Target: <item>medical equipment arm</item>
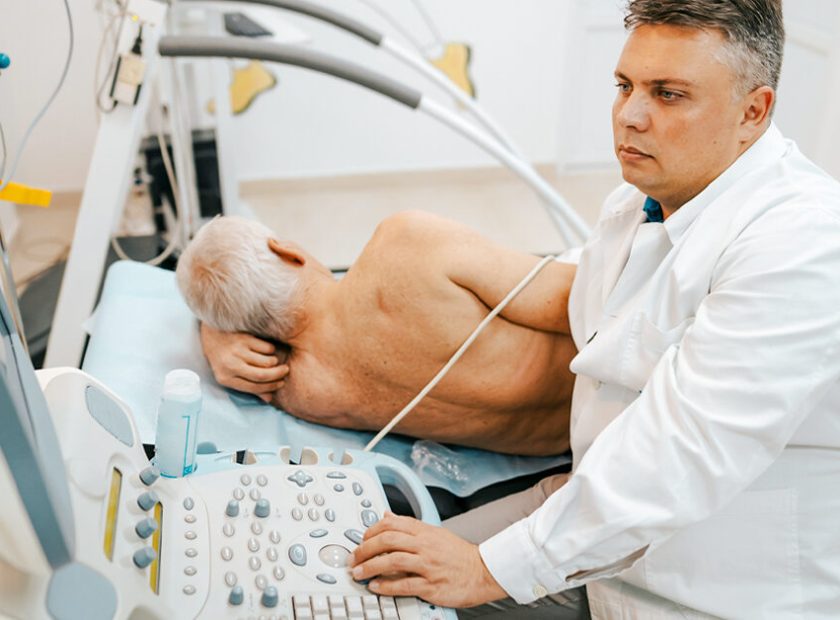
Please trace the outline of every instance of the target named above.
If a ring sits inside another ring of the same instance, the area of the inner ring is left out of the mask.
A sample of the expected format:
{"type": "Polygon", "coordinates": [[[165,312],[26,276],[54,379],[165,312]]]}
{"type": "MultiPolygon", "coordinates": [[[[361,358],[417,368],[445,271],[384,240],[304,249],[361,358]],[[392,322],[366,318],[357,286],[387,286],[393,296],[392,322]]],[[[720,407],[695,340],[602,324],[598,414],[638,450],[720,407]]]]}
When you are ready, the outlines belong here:
{"type": "MultiPolygon", "coordinates": [[[[469,139],[510,168],[537,191],[540,196],[549,199],[555,192],[552,187],[540,177],[534,174],[527,164],[499,146],[497,142],[436,102],[427,98],[417,91],[362,67],[328,55],[291,46],[249,40],[245,41],[193,36],[163,36],[159,43],[159,53],[165,57],[221,57],[254,59],[281,63],[312,70],[353,82],[359,85],[384,95],[408,107],[425,113],[469,139]]],[[[575,234],[583,240],[588,234],[588,227],[576,212],[567,207],[563,213],[565,220],[572,228],[575,234]]],[[[571,247],[575,245],[575,240],[566,236],[565,242],[571,247]]],[[[553,209],[550,213],[557,222],[560,217],[553,209]]],[[[564,223],[561,233],[565,231],[564,223]]]]}

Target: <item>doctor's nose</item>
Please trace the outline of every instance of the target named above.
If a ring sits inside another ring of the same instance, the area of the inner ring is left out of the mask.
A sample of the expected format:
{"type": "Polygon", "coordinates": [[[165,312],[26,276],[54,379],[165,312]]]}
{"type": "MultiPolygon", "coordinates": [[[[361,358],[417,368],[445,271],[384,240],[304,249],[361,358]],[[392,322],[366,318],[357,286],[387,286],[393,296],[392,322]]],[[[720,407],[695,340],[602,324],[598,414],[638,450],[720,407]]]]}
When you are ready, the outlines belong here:
{"type": "Polygon", "coordinates": [[[626,128],[632,128],[642,132],[650,126],[650,118],[649,101],[643,97],[631,92],[630,96],[625,96],[619,95],[614,107],[614,112],[615,120],[619,126],[626,128]]]}

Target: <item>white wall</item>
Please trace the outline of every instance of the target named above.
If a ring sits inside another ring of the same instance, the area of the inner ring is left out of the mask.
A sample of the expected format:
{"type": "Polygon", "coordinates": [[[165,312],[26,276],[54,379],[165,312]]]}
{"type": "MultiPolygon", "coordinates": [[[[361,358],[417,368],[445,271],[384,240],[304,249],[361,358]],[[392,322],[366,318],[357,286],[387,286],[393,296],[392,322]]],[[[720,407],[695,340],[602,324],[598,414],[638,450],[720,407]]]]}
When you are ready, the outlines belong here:
{"type": "MultiPolygon", "coordinates": [[[[67,80],[53,105],[33,132],[14,180],[56,190],[79,190],[84,183],[96,130],[93,97],[93,65],[99,39],[98,18],[93,9],[93,0],[70,0],[75,30],[75,49],[67,80]]],[[[0,118],[6,134],[9,159],[16,152],[26,128],[55,88],[66,58],[68,43],[67,21],[63,3],[59,0],[27,0],[23,2],[4,2],[0,23],[0,50],[11,56],[12,66],[0,76],[0,118]]]]}
{"type": "MultiPolygon", "coordinates": [[[[494,160],[432,120],[370,92],[334,79],[291,68],[275,67],[281,85],[237,120],[242,129],[239,168],[241,178],[287,177],[377,171],[478,166],[492,164],[494,160]]],[[[477,85],[479,101],[496,118],[530,159],[537,161],[554,160],[557,113],[560,92],[558,67],[562,46],[563,3],[543,0],[460,0],[424,0],[447,39],[471,43],[474,53],[471,73],[477,85]]],[[[409,70],[365,43],[306,18],[293,20],[313,35],[313,47],[368,66],[411,84],[421,85],[440,100],[439,90],[429,88],[409,70]]],[[[378,1],[422,35],[427,32],[408,1],[378,1]]],[[[334,2],[329,3],[343,10],[356,4],[352,1],[334,2]]],[[[386,27],[374,14],[371,23],[386,27]]]]}
{"type": "MultiPolygon", "coordinates": [[[[474,147],[440,128],[432,121],[361,88],[297,69],[273,66],[281,85],[261,98],[235,122],[241,131],[236,157],[241,180],[253,179],[486,165],[493,161],[474,147]]],[[[546,0],[459,0],[423,0],[447,39],[472,43],[474,51],[472,70],[482,102],[533,161],[550,161],[554,159],[559,88],[559,66],[565,3],[546,0]]],[[[93,9],[94,0],[71,0],[76,34],[76,48],[66,86],[31,139],[16,179],[56,190],[79,190],[83,185],[96,131],[93,97],[94,64],[99,41],[99,19],[93,9]]],[[[7,4],[0,25],[0,47],[12,57],[13,67],[0,78],[0,114],[13,152],[26,125],[54,87],[65,56],[67,32],[61,0],[29,0],[7,4]]],[[[310,19],[285,14],[314,37],[314,47],[388,72],[396,78],[414,75],[358,39],[310,19]]],[[[427,41],[431,39],[409,0],[376,0],[427,41]]],[[[388,27],[379,17],[354,0],[318,0],[340,11],[351,12],[383,30],[388,27]]]]}

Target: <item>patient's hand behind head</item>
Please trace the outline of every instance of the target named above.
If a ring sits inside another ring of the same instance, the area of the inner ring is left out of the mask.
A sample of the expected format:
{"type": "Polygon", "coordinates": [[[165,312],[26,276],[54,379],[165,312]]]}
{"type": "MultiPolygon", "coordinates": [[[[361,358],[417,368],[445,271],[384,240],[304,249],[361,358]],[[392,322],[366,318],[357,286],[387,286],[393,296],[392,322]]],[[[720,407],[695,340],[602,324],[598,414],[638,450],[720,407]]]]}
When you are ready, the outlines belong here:
{"type": "Polygon", "coordinates": [[[297,301],[298,275],[295,269],[284,263],[269,247],[272,231],[259,222],[236,217],[218,217],[202,227],[180,258],[176,273],[178,285],[189,307],[201,321],[219,330],[230,332],[247,332],[264,338],[281,340],[294,329],[297,315],[297,301]]]}

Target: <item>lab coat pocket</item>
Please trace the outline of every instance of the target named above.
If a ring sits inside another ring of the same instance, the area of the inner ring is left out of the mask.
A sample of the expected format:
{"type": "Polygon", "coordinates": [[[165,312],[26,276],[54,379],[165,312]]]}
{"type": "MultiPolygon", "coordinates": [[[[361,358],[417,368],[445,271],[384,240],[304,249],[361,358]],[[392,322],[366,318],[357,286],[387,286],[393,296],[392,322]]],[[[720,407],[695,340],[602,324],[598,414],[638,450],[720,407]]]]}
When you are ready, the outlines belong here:
{"type": "Polygon", "coordinates": [[[620,380],[621,384],[631,389],[641,391],[664,353],[672,345],[678,343],[694,321],[694,317],[689,317],[673,328],[666,330],[660,329],[649,320],[645,313],[637,313],[631,320],[626,345],[623,350],[620,368],[620,380]]]}
{"type": "Polygon", "coordinates": [[[729,505],[708,519],[683,529],[660,546],[650,551],[644,559],[644,573],[649,591],[692,608],[700,608],[723,617],[755,617],[758,610],[767,618],[795,616],[801,611],[802,595],[800,588],[790,586],[801,583],[796,490],[788,488],[743,492],[729,505]]]}

